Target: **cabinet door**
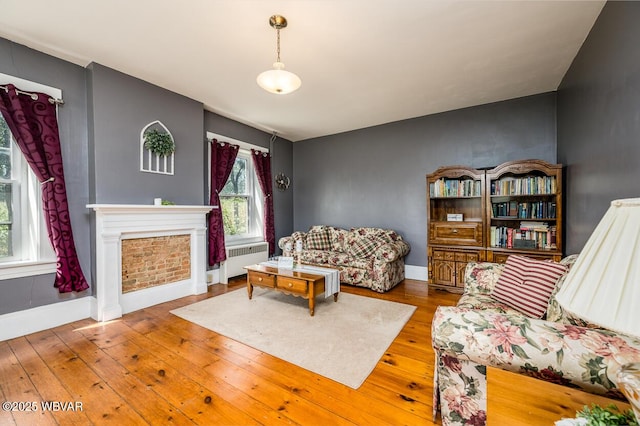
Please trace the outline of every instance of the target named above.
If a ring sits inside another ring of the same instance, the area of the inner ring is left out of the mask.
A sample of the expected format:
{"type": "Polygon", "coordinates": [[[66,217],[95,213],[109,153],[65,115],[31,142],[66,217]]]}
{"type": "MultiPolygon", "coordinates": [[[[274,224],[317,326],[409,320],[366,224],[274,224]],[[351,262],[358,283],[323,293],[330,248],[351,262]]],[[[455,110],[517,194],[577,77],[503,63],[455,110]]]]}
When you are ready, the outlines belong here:
{"type": "Polygon", "coordinates": [[[465,272],[467,264],[467,262],[456,262],[455,266],[456,272],[456,287],[464,288],[465,284],[464,280],[465,276],[465,272]]]}
{"type": "Polygon", "coordinates": [[[434,259],[433,264],[433,278],[434,284],[445,285],[455,287],[455,262],[451,261],[434,259]]]}

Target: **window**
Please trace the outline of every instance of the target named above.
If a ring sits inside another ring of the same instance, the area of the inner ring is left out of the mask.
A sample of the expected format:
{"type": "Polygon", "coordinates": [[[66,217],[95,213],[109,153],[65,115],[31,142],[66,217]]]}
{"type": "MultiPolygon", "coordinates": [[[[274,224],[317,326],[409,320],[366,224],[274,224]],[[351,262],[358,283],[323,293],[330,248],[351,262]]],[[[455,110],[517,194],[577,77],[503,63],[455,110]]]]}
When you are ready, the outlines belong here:
{"type": "Polygon", "coordinates": [[[219,135],[213,135],[209,133],[209,139],[215,139],[235,144],[241,146],[230,175],[223,189],[219,194],[225,232],[225,241],[229,244],[240,244],[264,240],[263,233],[263,205],[264,197],[257,178],[250,150],[252,148],[256,149],[261,147],[254,146],[219,135]]]}
{"type": "MultiPolygon", "coordinates": [[[[0,114],[0,279],[14,278],[24,276],[55,272],[55,256],[49,241],[41,205],[41,195],[40,184],[24,158],[11,133],[6,122],[0,114]]],[[[17,82],[9,81],[24,90],[34,90],[47,93],[40,87],[26,85],[18,79],[13,78],[17,82]]],[[[51,95],[61,97],[59,91],[51,95]]],[[[9,77],[1,74],[0,77],[9,77]]]]}

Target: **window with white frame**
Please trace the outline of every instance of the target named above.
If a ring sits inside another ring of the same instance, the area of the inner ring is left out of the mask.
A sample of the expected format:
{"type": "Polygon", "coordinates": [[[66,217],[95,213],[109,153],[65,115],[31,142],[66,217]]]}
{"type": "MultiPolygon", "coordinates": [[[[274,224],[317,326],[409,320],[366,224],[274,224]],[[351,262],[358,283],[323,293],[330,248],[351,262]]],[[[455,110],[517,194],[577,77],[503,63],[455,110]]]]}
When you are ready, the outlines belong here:
{"type": "Polygon", "coordinates": [[[263,209],[264,196],[258,182],[250,149],[265,149],[260,147],[218,135],[208,134],[209,138],[227,142],[241,146],[230,175],[223,189],[219,194],[225,232],[225,241],[231,245],[260,241],[264,241],[263,228],[264,207],[263,209]]]}
{"type": "MultiPolygon", "coordinates": [[[[55,255],[48,238],[42,209],[40,184],[17,145],[4,119],[0,116],[0,279],[12,278],[37,274],[55,272],[55,255]]],[[[27,84],[22,80],[14,78],[16,82],[10,81],[22,90],[31,90],[43,92],[42,86],[35,83],[27,84]]],[[[54,90],[53,96],[61,97],[60,91],[54,90]]],[[[7,76],[0,74],[3,79],[7,76]]]]}

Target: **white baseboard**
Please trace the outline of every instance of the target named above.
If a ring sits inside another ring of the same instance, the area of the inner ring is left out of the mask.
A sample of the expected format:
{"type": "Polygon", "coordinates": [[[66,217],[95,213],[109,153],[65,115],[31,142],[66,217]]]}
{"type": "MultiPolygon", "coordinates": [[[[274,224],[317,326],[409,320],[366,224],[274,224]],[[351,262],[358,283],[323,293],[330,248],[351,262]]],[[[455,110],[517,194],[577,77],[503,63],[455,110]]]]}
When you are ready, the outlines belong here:
{"type": "Polygon", "coordinates": [[[90,317],[91,309],[91,297],[83,297],[77,299],[51,304],[16,312],[0,315],[0,341],[6,340],[52,328],[72,322],[88,318],[90,317]]]}
{"type": "Polygon", "coordinates": [[[428,281],[428,267],[424,266],[405,265],[405,278],[424,281],[428,281]]]}
{"type": "MultiPolygon", "coordinates": [[[[84,297],[78,299],[46,305],[21,311],[0,315],[0,341],[6,340],[44,330],[91,317],[91,297],[84,297]]],[[[426,281],[428,276],[428,267],[405,265],[405,278],[426,281]]],[[[206,271],[208,284],[219,284],[219,269],[206,271]]],[[[159,295],[161,300],[169,295],[159,295]]],[[[129,305],[127,311],[134,307],[129,305]]]]}
{"type": "Polygon", "coordinates": [[[207,271],[207,283],[208,285],[217,284],[226,284],[220,282],[220,269],[213,269],[207,271]]]}

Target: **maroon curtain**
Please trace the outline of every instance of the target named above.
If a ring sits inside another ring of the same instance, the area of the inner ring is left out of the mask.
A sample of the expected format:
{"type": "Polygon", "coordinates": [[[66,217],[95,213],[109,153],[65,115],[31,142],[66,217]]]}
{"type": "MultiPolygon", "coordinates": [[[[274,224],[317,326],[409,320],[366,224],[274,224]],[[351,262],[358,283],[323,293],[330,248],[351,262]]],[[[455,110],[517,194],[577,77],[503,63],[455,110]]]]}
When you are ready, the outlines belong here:
{"type": "Polygon", "coordinates": [[[224,232],[222,210],[220,203],[219,192],[223,189],[232,169],[238,153],[238,146],[225,143],[221,143],[214,139],[211,144],[211,184],[210,205],[219,207],[210,211],[208,222],[209,265],[213,265],[226,259],[224,232]]]}
{"type": "Polygon", "coordinates": [[[27,95],[17,94],[15,86],[9,84],[6,91],[0,89],[0,110],[19,147],[36,176],[41,183],[43,210],[49,238],[57,257],[57,270],[54,286],[62,293],[85,290],[89,287],[79,264],[73,237],[69,214],[57,119],[55,106],[49,102],[50,95],[35,93],[37,100],[27,95]]]}
{"type": "Polygon", "coordinates": [[[275,233],[274,218],[273,195],[271,173],[271,155],[267,153],[252,149],[251,151],[254,165],[256,170],[257,177],[264,196],[264,220],[263,225],[264,231],[264,237],[269,245],[269,255],[275,253],[275,233]]]}

